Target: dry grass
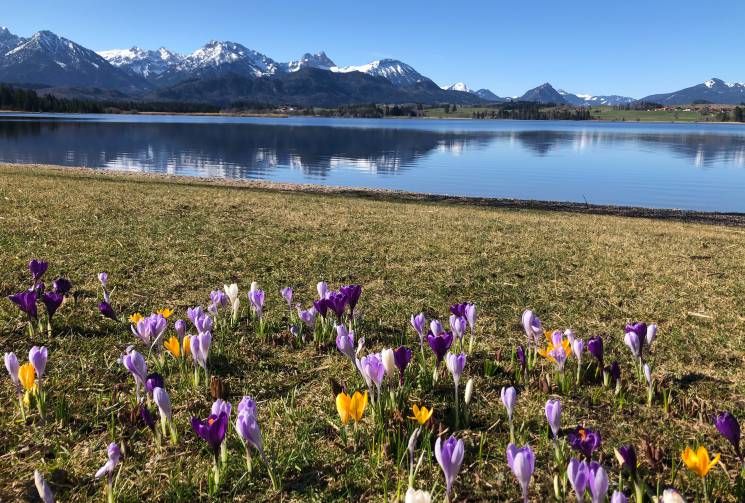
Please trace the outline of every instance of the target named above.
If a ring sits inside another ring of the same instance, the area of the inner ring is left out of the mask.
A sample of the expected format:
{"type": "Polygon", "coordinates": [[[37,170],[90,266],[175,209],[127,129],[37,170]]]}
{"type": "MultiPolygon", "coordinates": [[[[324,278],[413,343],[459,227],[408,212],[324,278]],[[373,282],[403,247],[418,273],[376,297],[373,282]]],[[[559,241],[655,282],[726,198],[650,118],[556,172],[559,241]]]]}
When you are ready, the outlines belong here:
{"type": "MultiPolygon", "coordinates": [[[[329,375],[356,385],[359,380],[336,350],[291,349],[285,324],[286,310],[277,290],[292,284],[299,301],[308,306],[321,278],[333,286],[354,281],[363,284],[361,329],[371,350],[416,340],[407,320],[415,311],[445,320],[450,303],[471,299],[479,308],[478,351],[469,361],[466,374],[477,379],[472,425],[460,434],[468,442],[464,470],[456,485],[458,500],[516,500],[520,493],[503,460],[508,431],[498,389],[512,381],[510,351],[524,339],[518,320],[524,307],[532,307],[550,328],[573,327],[580,337],[606,333],[606,348],[630,375],[631,357],[621,341],[625,321],[655,321],[661,326],[653,358],[654,375],[673,388],[672,414],[665,417],[660,406],[646,407],[644,390],[633,383],[621,408],[610,391],[589,384],[565,396],[564,426],[584,423],[602,432],[604,464],[618,477],[612,449],[622,443],[649,441],[665,450],[663,465],[643,465],[648,483],[682,487],[692,499],[699,487],[696,480],[679,467],[681,447],[700,442],[722,455],[729,472],[712,471],[715,498],[735,502],[736,461],[729,446],[717,435],[706,414],[721,408],[742,412],[745,403],[744,364],[745,232],[741,229],[605,216],[403,202],[213,186],[195,181],[169,181],[0,166],[0,293],[4,297],[27,284],[26,262],[35,256],[50,261],[50,277],[62,274],[72,279],[78,300],[69,299],[57,315],[55,336],[28,340],[21,317],[9,301],[0,301],[0,350],[24,355],[34,343],[49,347],[48,385],[53,420],[43,427],[22,424],[15,410],[11,382],[4,377],[0,392],[0,500],[15,501],[33,494],[32,470],[39,468],[49,476],[61,501],[102,500],[104,488],[91,476],[104,461],[106,443],[128,436],[128,451],[118,483],[121,501],[208,499],[206,479],[211,457],[187,424],[192,414],[205,416],[211,402],[207,389],[194,390],[177,372],[166,373],[181,442],[158,453],[145,431],[132,431],[124,425],[134,382],[116,359],[133,338],[126,326],[99,319],[96,272],[106,269],[116,290],[113,300],[121,314],[173,306],[184,319],[187,306],[206,303],[209,291],[236,280],[244,293],[252,279],[260,282],[266,293],[272,343],[260,344],[246,325],[216,341],[223,350],[213,362],[214,372],[227,379],[234,402],[244,393],[257,397],[265,440],[284,478],[282,494],[272,493],[263,467],[245,478],[237,439],[229,438],[234,462],[218,499],[239,501],[389,499],[406,489],[406,467],[391,453],[371,451],[371,439],[355,452],[342,446],[332,424],[339,424],[327,380],[329,375]],[[496,360],[496,371],[485,377],[485,362],[496,360]],[[699,399],[704,415],[690,402],[699,399]],[[671,482],[673,463],[679,469],[671,482]]],[[[538,470],[532,494],[549,494],[555,468],[541,407],[548,396],[538,389],[536,375],[519,392],[516,420],[523,438],[536,449],[538,470]]],[[[446,378],[433,393],[413,393],[436,407],[435,421],[447,423],[452,391],[446,378]]],[[[442,491],[442,476],[433,457],[420,474],[417,485],[442,491]]],[[[362,432],[372,438],[371,423],[362,432]]]]}

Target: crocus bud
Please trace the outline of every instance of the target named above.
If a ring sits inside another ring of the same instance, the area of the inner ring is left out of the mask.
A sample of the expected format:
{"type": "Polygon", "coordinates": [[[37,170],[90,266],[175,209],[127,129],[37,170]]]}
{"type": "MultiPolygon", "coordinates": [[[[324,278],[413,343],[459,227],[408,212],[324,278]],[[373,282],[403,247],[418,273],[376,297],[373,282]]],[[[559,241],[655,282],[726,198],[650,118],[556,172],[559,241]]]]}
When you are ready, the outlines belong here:
{"type": "Polygon", "coordinates": [[[233,283],[229,285],[224,285],[224,292],[228,297],[230,301],[231,305],[235,303],[235,301],[239,296],[239,292],[238,287],[236,283],[233,283]]]}
{"type": "Polygon", "coordinates": [[[652,381],[651,370],[648,364],[645,363],[643,367],[644,374],[647,382],[650,387],[652,385],[652,381]]]}
{"type": "Polygon", "coordinates": [[[510,388],[503,387],[501,390],[501,400],[507,411],[509,419],[511,420],[513,416],[514,408],[516,400],[516,391],[514,387],[508,387],[510,388]]]}
{"type": "Polygon", "coordinates": [[[99,273],[98,274],[98,278],[102,286],[102,287],[106,288],[108,279],[108,274],[105,272],[101,272],[99,273]]]}
{"type": "Polygon", "coordinates": [[[48,354],[46,347],[33,346],[29,352],[29,361],[33,366],[37,374],[37,377],[41,378],[43,376],[47,362],[47,358],[48,354]]]}
{"type": "Polygon", "coordinates": [[[657,325],[655,324],[651,324],[647,327],[646,336],[646,343],[649,347],[655,341],[657,332],[657,325]]]}
{"type": "Polygon", "coordinates": [[[561,426],[561,411],[562,409],[560,400],[555,400],[549,399],[545,406],[545,414],[553,435],[556,439],[561,426]]]}
{"type": "Polygon", "coordinates": [[[170,422],[172,415],[172,409],[170,399],[166,391],[163,388],[157,387],[153,391],[153,399],[158,407],[161,416],[161,420],[170,422]]]}
{"type": "Polygon", "coordinates": [[[237,298],[232,302],[232,306],[233,316],[235,318],[237,318],[239,312],[240,306],[240,300],[241,299],[237,298]]]}
{"type": "Polygon", "coordinates": [[[180,319],[175,322],[174,326],[174,330],[175,330],[180,340],[184,339],[186,329],[186,325],[184,321],[180,319]]]}
{"type": "Polygon", "coordinates": [[[465,395],[464,400],[467,407],[470,403],[472,396],[474,383],[473,378],[470,378],[467,382],[465,389],[465,395]]]}
{"type": "Polygon", "coordinates": [[[574,339],[571,343],[572,350],[579,364],[581,364],[582,360],[582,356],[584,349],[584,342],[580,339],[574,339]]]}
{"type": "Polygon", "coordinates": [[[328,293],[328,286],[326,282],[324,281],[320,281],[322,282],[317,283],[317,290],[319,297],[319,299],[323,299],[325,298],[327,293],[328,293]]]}
{"type": "Polygon", "coordinates": [[[16,355],[12,352],[9,353],[5,353],[4,358],[5,365],[11,379],[16,387],[17,389],[20,385],[20,381],[18,376],[19,372],[19,363],[16,355]]]}
{"type": "Polygon", "coordinates": [[[422,490],[416,490],[413,488],[408,488],[405,497],[405,503],[431,503],[431,496],[429,492],[422,490]]]}
{"type": "Polygon", "coordinates": [[[34,479],[35,483],[40,499],[45,503],[54,503],[55,499],[51,489],[43,477],[43,476],[38,470],[34,470],[34,479]]]}
{"type": "Polygon", "coordinates": [[[388,348],[382,350],[381,357],[386,374],[390,377],[394,376],[397,372],[397,368],[395,362],[394,353],[392,349],[388,348]]]}
{"type": "Polygon", "coordinates": [[[437,320],[432,320],[430,323],[430,329],[435,336],[439,335],[445,332],[444,331],[444,330],[441,323],[437,320]]]}
{"type": "Polygon", "coordinates": [[[613,503],[626,503],[628,502],[628,498],[625,494],[617,490],[613,492],[610,502],[613,503]]]}

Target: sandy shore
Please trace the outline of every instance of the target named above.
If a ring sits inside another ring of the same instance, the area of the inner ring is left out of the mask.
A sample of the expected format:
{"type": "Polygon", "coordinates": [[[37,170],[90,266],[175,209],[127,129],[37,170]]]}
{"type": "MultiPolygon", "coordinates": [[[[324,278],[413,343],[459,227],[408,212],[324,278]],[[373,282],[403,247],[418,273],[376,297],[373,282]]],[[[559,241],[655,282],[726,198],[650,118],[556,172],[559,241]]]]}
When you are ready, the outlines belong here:
{"type": "Polygon", "coordinates": [[[29,169],[42,170],[50,175],[59,176],[110,177],[124,177],[145,181],[194,185],[203,185],[283,192],[298,192],[389,201],[427,202],[454,205],[465,205],[485,207],[512,208],[516,209],[606,215],[636,218],[644,218],[741,227],[745,227],[745,213],[708,212],[674,209],[661,209],[566,202],[459,196],[421,193],[395,190],[309,184],[299,184],[252,180],[232,180],[215,178],[182,176],[162,174],[125,172],[107,169],[79,168],[50,165],[28,164],[10,164],[2,163],[0,167],[10,170],[19,169],[29,169]]]}

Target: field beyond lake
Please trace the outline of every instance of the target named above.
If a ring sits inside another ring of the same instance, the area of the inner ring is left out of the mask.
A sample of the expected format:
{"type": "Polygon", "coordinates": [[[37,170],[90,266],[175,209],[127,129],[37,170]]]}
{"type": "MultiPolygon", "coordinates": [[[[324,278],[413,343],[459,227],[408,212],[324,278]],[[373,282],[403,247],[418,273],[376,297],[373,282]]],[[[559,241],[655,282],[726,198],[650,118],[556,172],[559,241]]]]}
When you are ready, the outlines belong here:
{"type": "MultiPolygon", "coordinates": [[[[537,459],[530,489],[531,501],[548,501],[554,493],[554,477],[567,469],[557,463],[544,412],[547,398],[559,398],[563,405],[561,438],[580,424],[603,435],[595,457],[608,471],[612,493],[621,473],[613,448],[635,445],[641,473],[652,494],[674,486],[691,502],[700,496],[700,480],[680,461],[683,448],[704,445],[723,462],[707,475],[709,500],[735,502],[744,494],[737,455],[712,424],[711,416],[722,409],[740,414],[745,407],[745,229],[653,219],[456,204],[211,184],[201,180],[0,164],[0,349],[24,360],[32,345],[48,347],[46,422],[20,419],[13,382],[3,373],[0,384],[0,502],[35,498],[33,470],[42,471],[59,501],[103,501],[105,482],[93,476],[106,459],[107,444],[118,441],[124,448],[115,488],[119,501],[377,501],[403,499],[410,475],[405,445],[413,428],[411,404],[435,409],[415,455],[425,454],[414,485],[444,499],[444,478],[431,449],[438,433],[455,434],[465,442],[465,458],[451,495],[458,501],[520,501],[521,491],[504,459],[511,432],[499,392],[504,385],[518,388],[513,421],[519,445],[529,443],[537,459]],[[247,474],[242,445],[232,429],[226,440],[230,456],[218,489],[207,483],[213,460],[205,443],[193,433],[190,418],[207,418],[216,390],[192,384],[191,372],[183,372],[168,354],[161,369],[170,397],[179,442],[155,447],[151,433],[133,417],[135,382],[118,359],[132,343],[148,357],[126,319],[170,307],[169,338],[174,319],[187,319],[187,308],[208,304],[210,292],[236,282],[243,302],[253,280],[266,292],[264,338],[247,317],[215,333],[209,372],[224,384],[222,393],[235,409],[244,394],[256,399],[264,446],[282,488],[272,489],[267,468],[255,455],[252,474],[247,474]],[[406,345],[418,354],[421,343],[409,320],[417,312],[446,324],[453,303],[475,302],[479,315],[462,382],[473,379],[473,398],[459,428],[454,430],[452,378],[442,364],[439,380],[428,387],[415,380],[402,408],[388,409],[383,433],[369,411],[344,440],[330,378],[352,390],[365,388],[365,383],[333,343],[300,342],[288,329],[288,305],[278,292],[288,285],[294,289],[293,301],[310,307],[320,280],[334,289],[351,283],[363,286],[354,330],[369,352],[406,345]],[[620,396],[588,370],[579,386],[558,390],[550,361],[542,359],[521,379],[515,349],[527,343],[520,317],[527,308],[539,315],[546,330],[572,328],[581,339],[602,335],[606,362],[618,361],[622,372],[620,396]],[[28,287],[27,263],[35,257],[49,262],[48,283],[60,275],[72,281],[72,291],[54,316],[52,333],[27,334],[25,319],[6,297],[28,287]],[[647,357],[658,389],[648,406],[646,385],[636,378],[632,355],[624,343],[624,326],[639,321],[658,324],[657,338],[647,357]],[[100,316],[101,289],[97,274],[106,270],[120,324],[100,316]],[[663,390],[671,395],[669,406],[663,409],[663,390]]],[[[565,487],[564,500],[573,500],[570,487],[565,487]]]]}

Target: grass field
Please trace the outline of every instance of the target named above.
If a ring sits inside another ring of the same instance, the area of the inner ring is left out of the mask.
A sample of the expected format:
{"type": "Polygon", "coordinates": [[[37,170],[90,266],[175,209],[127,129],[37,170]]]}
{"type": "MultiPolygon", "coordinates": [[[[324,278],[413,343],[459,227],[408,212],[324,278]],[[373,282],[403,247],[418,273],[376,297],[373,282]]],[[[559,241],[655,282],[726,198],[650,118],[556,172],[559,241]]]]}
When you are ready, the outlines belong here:
{"type": "MultiPolygon", "coordinates": [[[[532,501],[550,501],[554,475],[565,471],[555,460],[542,409],[551,390],[539,385],[553,366],[544,360],[523,382],[515,383],[512,351],[526,340],[519,319],[525,307],[536,311],[548,329],[572,327],[581,339],[603,333],[608,361],[618,360],[622,368],[623,400],[592,379],[561,394],[564,432],[581,423],[603,435],[599,458],[616,486],[620,472],[612,449],[627,442],[636,446],[642,475],[652,490],[676,486],[692,501],[700,492],[700,481],[681,464],[681,449],[702,444],[713,453],[722,453],[722,463],[707,476],[711,500],[738,501],[738,464],[732,449],[711,424],[710,415],[723,407],[739,415],[745,406],[745,229],[594,215],[392,201],[223,186],[197,181],[0,166],[0,351],[14,351],[23,362],[31,345],[44,345],[50,350],[46,381],[48,422],[20,420],[12,383],[5,375],[0,383],[0,501],[21,501],[34,495],[33,469],[43,472],[60,501],[104,501],[104,483],[92,476],[106,460],[106,445],[115,440],[127,447],[115,488],[119,501],[351,501],[382,501],[403,497],[409,469],[401,454],[413,425],[408,410],[390,411],[383,436],[370,416],[361,420],[356,448],[342,442],[329,377],[356,388],[365,384],[333,345],[293,347],[280,287],[292,285],[297,302],[310,306],[318,280],[326,280],[332,288],[352,282],[363,285],[357,331],[370,351],[406,344],[418,351],[418,338],[409,324],[409,315],[420,312],[446,322],[449,304],[471,300],[479,307],[475,350],[469,357],[462,382],[476,380],[469,424],[455,433],[466,442],[465,462],[453,490],[457,501],[519,501],[520,490],[504,459],[510,431],[499,397],[501,386],[516,384],[518,392],[515,421],[519,444],[529,442],[537,457],[531,492],[532,501]],[[246,476],[242,448],[233,431],[227,437],[231,460],[218,492],[210,496],[207,480],[213,458],[189,427],[190,416],[207,417],[212,399],[206,386],[197,387],[169,360],[162,371],[172,401],[179,443],[156,448],[147,429],[133,426],[128,418],[133,405],[133,378],[116,359],[136,340],[126,323],[117,324],[98,315],[98,271],[108,271],[113,303],[121,318],[170,306],[185,320],[187,307],[208,303],[210,291],[237,281],[244,304],[250,282],[257,281],[266,292],[267,342],[258,339],[250,322],[215,334],[210,370],[226,382],[234,409],[244,393],[257,399],[265,446],[282,483],[281,492],[272,491],[264,464],[255,461],[252,476],[246,476]],[[64,303],[54,320],[54,335],[27,336],[24,320],[6,296],[28,287],[27,262],[33,257],[50,261],[47,277],[69,276],[75,295],[64,303]],[[673,392],[669,415],[658,401],[647,407],[645,387],[633,377],[631,354],[623,343],[624,323],[640,320],[659,324],[659,332],[650,361],[655,379],[673,392]]],[[[415,384],[406,402],[435,407],[427,453],[437,432],[452,427],[452,380],[445,372],[432,390],[415,384]]],[[[426,456],[415,485],[443,496],[443,476],[433,456],[426,456]]]]}

